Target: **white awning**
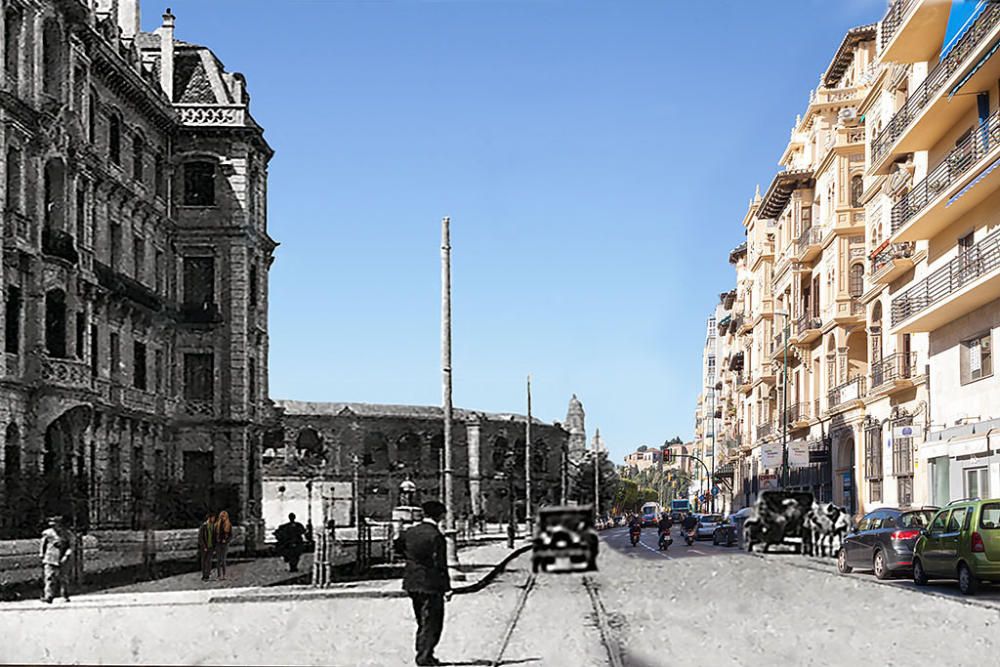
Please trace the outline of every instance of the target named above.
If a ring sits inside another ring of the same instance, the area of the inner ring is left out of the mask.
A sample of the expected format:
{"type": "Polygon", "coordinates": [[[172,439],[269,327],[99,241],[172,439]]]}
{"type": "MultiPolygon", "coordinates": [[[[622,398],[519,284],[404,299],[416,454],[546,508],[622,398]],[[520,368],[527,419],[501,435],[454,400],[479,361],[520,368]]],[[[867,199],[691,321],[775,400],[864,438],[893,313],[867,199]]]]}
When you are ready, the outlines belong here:
{"type": "Polygon", "coordinates": [[[957,457],[978,454],[988,454],[988,437],[986,433],[963,438],[954,438],[948,441],[948,455],[952,457],[957,457]]]}
{"type": "Polygon", "coordinates": [[[926,442],[919,447],[918,454],[920,458],[927,460],[944,456],[948,456],[949,452],[948,442],[939,442],[932,444],[926,442]]]}

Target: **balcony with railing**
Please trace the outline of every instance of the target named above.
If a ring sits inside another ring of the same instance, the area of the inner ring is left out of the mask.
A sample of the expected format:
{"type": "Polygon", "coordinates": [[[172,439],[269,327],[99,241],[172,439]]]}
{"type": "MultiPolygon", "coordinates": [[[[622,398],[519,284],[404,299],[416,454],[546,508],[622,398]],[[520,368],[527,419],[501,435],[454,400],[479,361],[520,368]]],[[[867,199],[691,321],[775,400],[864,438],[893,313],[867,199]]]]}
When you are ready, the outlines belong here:
{"type": "Polygon", "coordinates": [[[796,340],[799,345],[808,344],[820,336],[822,328],[822,319],[816,316],[806,315],[801,315],[796,322],[796,329],[797,335],[796,340]]]}
{"type": "MultiPolygon", "coordinates": [[[[930,147],[963,116],[976,106],[976,95],[953,95],[960,86],[969,90],[983,90],[995,83],[1000,73],[1000,58],[990,58],[977,63],[975,59],[982,58],[1000,30],[1000,3],[989,3],[948,53],[928,74],[922,83],[911,92],[907,100],[872,143],[871,150],[872,173],[888,173],[894,156],[930,147]],[[979,65],[977,70],[961,79],[971,63],[979,65]]],[[[918,3],[919,8],[929,9],[938,5],[945,14],[944,19],[934,22],[943,37],[949,3],[938,3],[925,0],[918,3]]],[[[942,39],[922,42],[924,48],[936,50],[942,39]]],[[[912,37],[900,32],[894,41],[914,42],[912,37]]],[[[893,56],[897,62],[903,59],[893,56]]]]}
{"type": "Polygon", "coordinates": [[[788,430],[794,430],[808,427],[811,416],[811,404],[808,402],[801,402],[790,405],[787,409],[781,412],[781,420],[780,425],[787,424],[788,430]]]}
{"type": "Polygon", "coordinates": [[[915,250],[913,243],[887,243],[881,249],[876,251],[871,258],[871,265],[869,281],[873,284],[886,285],[890,284],[905,273],[913,268],[914,264],[913,257],[915,250]]]}
{"type": "Polygon", "coordinates": [[[986,119],[951,151],[892,208],[891,219],[892,237],[898,241],[912,241],[931,238],[994,192],[1000,183],[1000,174],[997,170],[983,171],[981,177],[971,180],[981,167],[993,166],[1000,157],[1000,110],[986,119]]]}
{"type": "Polygon", "coordinates": [[[246,124],[247,113],[245,105],[176,104],[182,125],[200,127],[240,127],[246,124]]]}
{"type": "Polygon", "coordinates": [[[889,394],[912,386],[914,378],[920,375],[920,371],[917,365],[917,357],[916,352],[905,353],[895,352],[872,364],[868,391],[869,395],[889,394]]]}
{"type": "Polygon", "coordinates": [[[934,330],[1000,297],[1000,229],[990,234],[978,243],[910,287],[892,301],[891,316],[894,333],[908,333],[934,330]]]}
{"type": "Polygon", "coordinates": [[[75,389],[92,390],[92,378],[89,366],[86,362],[65,358],[55,358],[44,355],[41,357],[40,372],[40,378],[43,383],[67,389],[75,389]]]}
{"type": "Polygon", "coordinates": [[[846,298],[837,299],[834,304],[834,308],[833,319],[839,324],[852,324],[857,323],[864,319],[866,313],[864,304],[859,297],[850,297],[846,298]]]}
{"type": "Polygon", "coordinates": [[[761,440],[768,437],[772,434],[772,423],[761,423],[756,428],[756,439],[761,440]]]}
{"type": "Polygon", "coordinates": [[[747,394],[751,391],[753,384],[753,377],[749,370],[746,370],[738,374],[736,381],[737,388],[742,394],[747,394]]]}
{"type": "Polygon", "coordinates": [[[896,0],[888,9],[881,22],[881,35],[879,46],[883,60],[897,62],[919,62],[929,60],[943,40],[951,3],[934,0],[896,0]]]}
{"type": "Polygon", "coordinates": [[[847,408],[857,401],[860,401],[865,394],[866,381],[864,375],[859,375],[832,389],[828,393],[828,399],[827,408],[828,412],[847,408]]]}
{"type": "Polygon", "coordinates": [[[796,258],[798,262],[809,262],[819,255],[822,249],[823,231],[820,227],[810,227],[802,232],[799,236],[796,242],[796,258]]]}
{"type": "Polygon", "coordinates": [[[4,212],[4,238],[9,241],[19,241],[23,243],[30,243],[30,219],[27,217],[13,210],[9,210],[4,212]]]}
{"type": "Polygon", "coordinates": [[[773,259],[774,255],[774,241],[758,241],[751,246],[750,261],[750,266],[751,270],[755,270],[761,261],[773,259]]]}
{"type": "Polygon", "coordinates": [[[75,265],[79,261],[79,257],[73,236],[66,232],[51,228],[45,228],[42,232],[42,251],[44,255],[59,258],[75,265]]]}

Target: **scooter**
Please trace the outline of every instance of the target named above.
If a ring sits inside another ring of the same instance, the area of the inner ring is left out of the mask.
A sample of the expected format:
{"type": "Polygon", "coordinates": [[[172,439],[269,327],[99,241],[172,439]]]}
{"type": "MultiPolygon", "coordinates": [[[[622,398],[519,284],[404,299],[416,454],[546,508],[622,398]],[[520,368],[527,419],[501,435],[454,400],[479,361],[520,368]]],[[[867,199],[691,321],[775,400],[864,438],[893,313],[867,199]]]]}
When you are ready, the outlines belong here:
{"type": "Polygon", "coordinates": [[[692,528],[686,531],[684,537],[687,546],[691,546],[694,542],[696,537],[696,528],[692,528]]]}
{"type": "Polygon", "coordinates": [[[673,542],[673,540],[669,533],[669,530],[661,532],[659,539],[659,550],[667,550],[673,542]]]}
{"type": "Polygon", "coordinates": [[[630,528],[630,540],[633,547],[639,542],[641,533],[641,529],[637,527],[633,527],[635,528],[630,528]]]}

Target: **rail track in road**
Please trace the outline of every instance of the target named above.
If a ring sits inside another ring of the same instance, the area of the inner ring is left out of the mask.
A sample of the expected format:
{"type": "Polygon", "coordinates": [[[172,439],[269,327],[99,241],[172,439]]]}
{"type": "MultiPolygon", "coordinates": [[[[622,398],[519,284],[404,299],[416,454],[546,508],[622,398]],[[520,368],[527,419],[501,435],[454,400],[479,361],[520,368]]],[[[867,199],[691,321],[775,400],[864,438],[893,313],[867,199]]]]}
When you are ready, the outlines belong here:
{"type": "MultiPolygon", "coordinates": [[[[599,640],[607,655],[609,665],[613,667],[622,667],[624,663],[620,644],[616,637],[607,612],[601,600],[599,584],[589,575],[564,574],[554,576],[567,576],[577,578],[588,597],[593,614],[594,626],[599,634],[599,640]]],[[[531,596],[537,590],[538,574],[529,574],[523,585],[516,604],[507,625],[496,655],[491,663],[492,667],[498,667],[504,663],[505,656],[531,596]]]]}

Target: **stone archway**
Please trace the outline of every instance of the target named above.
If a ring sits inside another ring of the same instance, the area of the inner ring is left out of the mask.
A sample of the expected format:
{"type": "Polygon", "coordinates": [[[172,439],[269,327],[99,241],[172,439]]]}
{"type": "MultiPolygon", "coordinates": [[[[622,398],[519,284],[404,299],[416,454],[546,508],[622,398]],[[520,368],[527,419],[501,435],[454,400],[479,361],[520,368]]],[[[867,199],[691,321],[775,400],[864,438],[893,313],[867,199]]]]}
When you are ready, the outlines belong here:
{"type": "Polygon", "coordinates": [[[90,499],[85,450],[84,436],[89,425],[91,410],[90,406],[77,406],[62,413],[45,428],[43,439],[42,464],[42,484],[38,508],[46,515],[58,514],[65,517],[67,524],[79,530],[86,530],[89,525],[89,511],[90,499]]]}

